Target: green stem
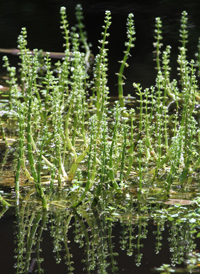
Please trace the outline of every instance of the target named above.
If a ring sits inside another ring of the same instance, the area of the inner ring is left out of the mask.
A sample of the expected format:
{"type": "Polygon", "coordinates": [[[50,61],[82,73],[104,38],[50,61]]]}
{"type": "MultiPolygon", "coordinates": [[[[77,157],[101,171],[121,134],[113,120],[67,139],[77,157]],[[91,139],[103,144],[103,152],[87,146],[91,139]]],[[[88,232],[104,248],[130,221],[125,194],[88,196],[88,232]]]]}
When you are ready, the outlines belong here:
{"type": "Polygon", "coordinates": [[[23,157],[23,131],[22,118],[20,108],[19,109],[19,114],[18,112],[19,116],[19,120],[18,118],[19,124],[19,132],[20,136],[19,141],[19,154],[17,167],[16,171],[15,180],[15,188],[16,196],[19,197],[19,179],[21,166],[21,162],[23,157]]]}

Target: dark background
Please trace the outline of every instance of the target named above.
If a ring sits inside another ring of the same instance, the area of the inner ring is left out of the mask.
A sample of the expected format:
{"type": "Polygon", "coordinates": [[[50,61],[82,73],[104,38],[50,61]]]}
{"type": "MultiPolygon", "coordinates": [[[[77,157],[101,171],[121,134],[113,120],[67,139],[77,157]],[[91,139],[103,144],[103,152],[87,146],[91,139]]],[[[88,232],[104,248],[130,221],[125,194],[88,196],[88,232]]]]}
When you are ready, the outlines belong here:
{"type": "MultiPolygon", "coordinates": [[[[154,29],[156,17],[161,17],[163,24],[163,50],[168,44],[172,46],[171,60],[172,72],[172,78],[177,77],[176,64],[179,42],[179,32],[181,13],[185,9],[188,13],[188,29],[189,33],[188,54],[189,60],[194,57],[195,52],[197,52],[197,46],[200,29],[200,0],[147,0],[101,1],[89,0],[83,1],[43,0],[0,0],[0,48],[17,48],[17,38],[20,33],[22,27],[26,26],[28,33],[28,47],[31,49],[38,48],[47,51],[63,51],[63,38],[60,29],[60,7],[65,5],[70,26],[76,23],[74,14],[76,3],[82,4],[85,18],[85,24],[88,35],[88,41],[92,43],[92,50],[95,55],[98,51],[98,41],[101,37],[102,26],[104,18],[105,10],[110,10],[112,14],[112,24],[110,28],[109,47],[109,83],[111,94],[117,94],[117,77],[115,74],[119,69],[119,65],[118,61],[123,58],[124,44],[126,40],[126,20],[127,16],[130,12],[134,14],[136,34],[135,48],[131,49],[132,57],[128,60],[129,66],[125,71],[126,80],[125,93],[133,93],[132,82],[140,82],[144,88],[154,84],[156,73],[154,69],[153,54],[154,29]]],[[[17,57],[11,57],[13,65],[17,65],[17,57]]],[[[1,62],[3,54],[0,54],[0,62],[1,62]]],[[[3,71],[0,63],[0,73],[3,71]]]]}

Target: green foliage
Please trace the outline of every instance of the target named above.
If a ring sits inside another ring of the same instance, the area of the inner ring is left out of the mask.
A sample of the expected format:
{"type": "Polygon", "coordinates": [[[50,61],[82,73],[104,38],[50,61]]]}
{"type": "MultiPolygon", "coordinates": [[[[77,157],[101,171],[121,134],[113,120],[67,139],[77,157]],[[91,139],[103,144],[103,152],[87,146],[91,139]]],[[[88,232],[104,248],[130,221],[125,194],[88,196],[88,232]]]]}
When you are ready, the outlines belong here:
{"type": "Polygon", "coordinates": [[[133,18],[134,16],[131,12],[128,16],[127,21],[127,36],[128,40],[125,44],[126,48],[127,47],[125,52],[124,53],[124,57],[122,61],[120,61],[121,64],[120,69],[118,75],[118,91],[120,106],[123,107],[125,106],[123,96],[123,84],[124,86],[123,78],[125,78],[123,74],[124,70],[125,67],[129,67],[128,66],[127,62],[126,62],[130,55],[130,51],[133,46],[134,48],[134,43],[133,43],[135,40],[134,34],[135,35],[134,21],[133,18]]]}
{"type": "Polygon", "coordinates": [[[11,67],[6,56],[3,63],[9,74],[9,101],[8,105],[4,102],[0,104],[5,110],[1,116],[8,115],[17,120],[19,143],[19,155],[16,173],[16,191],[19,197],[19,177],[21,169],[25,172],[27,179],[35,184],[35,188],[42,201],[43,207],[47,208],[56,185],[59,189],[67,185],[72,185],[72,193],[76,187],[72,184],[79,178],[85,178],[86,184],[78,187],[76,201],[72,203],[72,208],[76,207],[86,198],[93,197],[93,205],[100,200],[106,190],[112,190],[120,196],[124,190],[130,189],[132,180],[136,182],[139,201],[149,195],[144,189],[156,187],[158,181],[163,182],[159,185],[163,199],[167,198],[176,179],[183,188],[187,185],[187,179],[195,168],[199,168],[200,158],[199,154],[200,136],[198,124],[195,116],[199,98],[195,65],[193,59],[189,62],[186,57],[187,29],[187,15],[184,11],[182,15],[180,32],[181,42],[178,59],[180,82],[170,79],[170,68],[169,63],[171,47],[167,45],[163,53],[161,49],[162,31],[162,23],[160,18],[156,18],[155,45],[157,74],[155,86],[143,90],[140,84],[133,83],[138,95],[137,104],[128,108],[123,96],[123,74],[131,49],[134,45],[135,37],[133,14],[128,14],[127,25],[127,38],[125,55],[121,64],[118,76],[119,100],[110,107],[109,89],[107,84],[108,80],[108,46],[109,28],[111,24],[111,11],[106,11],[102,34],[102,38],[99,42],[99,54],[94,58],[93,79],[88,73],[89,62],[91,55],[83,22],[82,8],[78,4],[76,14],[78,24],[70,32],[65,7],[61,7],[61,27],[65,41],[65,57],[53,67],[48,52],[42,60],[43,68],[42,72],[37,49],[32,52],[27,48],[27,34],[24,27],[18,40],[19,56],[21,60],[19,81],[17,80],[16,69],[11,67]],[[43,188],[43,175],[49,176],[49,188],[43,188]]]}

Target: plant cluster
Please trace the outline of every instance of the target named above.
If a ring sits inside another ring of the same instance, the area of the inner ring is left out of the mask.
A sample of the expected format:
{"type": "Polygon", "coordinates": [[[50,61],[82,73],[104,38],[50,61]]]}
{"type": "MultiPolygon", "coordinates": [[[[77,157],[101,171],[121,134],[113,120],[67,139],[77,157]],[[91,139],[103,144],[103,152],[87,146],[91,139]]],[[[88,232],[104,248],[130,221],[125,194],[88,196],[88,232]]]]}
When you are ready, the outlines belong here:
{"type": "Polygon", "coordinates": [[[134,180],[137,190],[137,198],[139,202],[145,193],[145,187],[152,188],[158,185],[158,179],[162,181],[160,187],[163,198],[168,198],[173,182],[178,179],[180,186],[185,186],[189,177],[199,167],[200,159],[199,151],[200,135],[196,113],[199,100],[195,61],[187,61],[186,47],[188,35],[187,30],[187,12],[182,13],[180,34],[181,40],[181,45],[179,49],[178,66],[180,81],[170,79],[170,45],[162,53],[162,23],[160,18],[156,18],[155,43],[157,74],[155,85],[142,91],[140,84],[134,83],[138,97],[136,105],[127,108],[126,102],[132,102],[130,96],[126,101],[123,95],[123,75],[127,60],[130,54],[130,49],[134,46],[135,34],[133,14],[129,14],[127,20],[127,36],[126,49],[118,75],[119,99],[111,107],[108,84],[108,45],[109,28],[111,24],[111,11],[106,11],[102,34],[102,38],[99,42],[99,54],[94,57],[93,78],[89,74],[90,61],[92,57],[83,26],[82,8],[78,4],[76,13],[78,24],[70,30],[65,8],[61,7],[61,27],[65,41],[65,57],[53,67],[50,56],[47,52],[41,64],[37,48],[32,53],[27,47],[27,33],[24,27],[18,39],[19,57],[21,61],[19,80],[16,73],[16,69],[9,64],[8,57],[4,57],[4,63],[9,75],[9,103],[1,102],[1,106],[4,110],[0,118],[2,130],[5,125],[3,121],[4,115],[16,119],[19,150],[18,164],[16,169],[15,186],[17,198],[20,194],[19,181],[22,169],[30,183],[34,181],[35,189],[42,201],[43,207],[47,208],[56,185],[59,189],[66,185],[77,186],[77,200],[70,205],[75,208],[87,197],[93,196],[93,205],[102,197],[105,189],[109,189],[119,194],[128,189],[134,180]],[[46,190],[43,185],[44,175],[49,175],[49,186],[46,190]]]}

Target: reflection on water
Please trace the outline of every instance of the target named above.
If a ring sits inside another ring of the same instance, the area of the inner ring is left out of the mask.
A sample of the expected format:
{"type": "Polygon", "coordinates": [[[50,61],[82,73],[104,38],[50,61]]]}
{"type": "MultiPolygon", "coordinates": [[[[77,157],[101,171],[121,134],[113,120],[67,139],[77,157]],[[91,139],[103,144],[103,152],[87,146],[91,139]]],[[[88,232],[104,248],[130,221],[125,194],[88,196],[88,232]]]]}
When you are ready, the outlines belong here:
{"type": "MultiPolygon", "coordinates": [[[[69,209],[66,201],[64,201],[64,195],[60,193],[56,200],[52,201],[49,211],[42,211],[41,208],[34,198],[31,203],[29,200],[31,193],[27,193],[27,198],[21,205],[15,207],[15,223],[13,227],[15,247],[15,261],[14,263],[15,273],[32,273],[37,269],[39,273],[60,273],[59,271],[70,273],[132,273],[134,269],[138,273],[148,273],[155,267],[171,263],[175,267],[187,267],[183,265],[196,248],[195,236],[200,222],[199,214],[194,208],[186,205],[163,205],[159,203],[148,203],[144,201],[140,204],[136,203],[135,197],[119,198],[112,201],[111,196],[101,200],[98,206],[82,205],[76,210],[69,209]]],[[[196,262],[193,267],[196,268],[198,263],[196,262]]],[[[3,219],[2,217],[1,224],[5,224],[3,219]]]]}

